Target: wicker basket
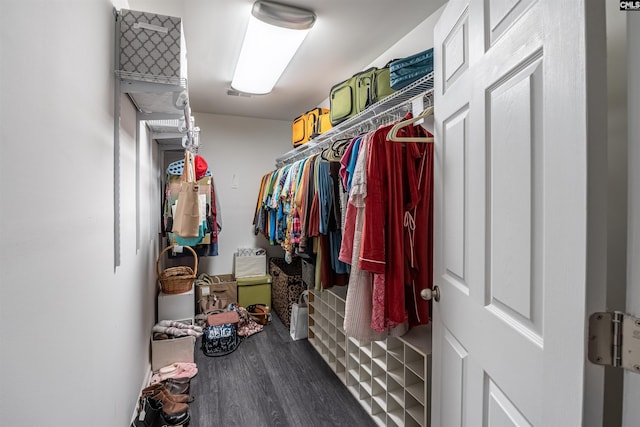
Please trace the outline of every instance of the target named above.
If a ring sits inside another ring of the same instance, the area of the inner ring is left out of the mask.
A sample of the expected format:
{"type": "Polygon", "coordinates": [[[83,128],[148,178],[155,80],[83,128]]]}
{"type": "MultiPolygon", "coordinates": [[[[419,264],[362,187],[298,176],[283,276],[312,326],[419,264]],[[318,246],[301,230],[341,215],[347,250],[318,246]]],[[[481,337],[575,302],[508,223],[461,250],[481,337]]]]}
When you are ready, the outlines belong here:
{"type": "Polygon", "coordinates": [[[166,269],[162,272],[160,272],[160,259],[164,253],[171,249],[176,245],[171,245],[164,249],[159,255],[156,264],[156,269],[158,280],[160,283],[162,292],[166,294],[177,294],[190,291],[196,278],[198,267],[198,258],[196,253],[190,246],[183,246],[191,252],[194,258],[194,267],[182,266],[171,267],[166,269]]]}

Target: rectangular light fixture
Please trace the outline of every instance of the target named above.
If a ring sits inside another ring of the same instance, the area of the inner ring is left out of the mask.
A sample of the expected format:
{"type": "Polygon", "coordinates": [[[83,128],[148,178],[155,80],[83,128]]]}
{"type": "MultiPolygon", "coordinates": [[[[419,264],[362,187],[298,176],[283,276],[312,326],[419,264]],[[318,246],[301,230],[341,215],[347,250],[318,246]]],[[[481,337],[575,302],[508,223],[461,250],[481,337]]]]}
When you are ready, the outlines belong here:
{"type": "Polygon", "coordinates": [[[231,84],[232,89],[243,93],[254,94],[267,94],[272,90],[315,22],[316,17],[313,12],[283,4],[263,1],[258,1],[254,4],[236,68],[231,84]]]}

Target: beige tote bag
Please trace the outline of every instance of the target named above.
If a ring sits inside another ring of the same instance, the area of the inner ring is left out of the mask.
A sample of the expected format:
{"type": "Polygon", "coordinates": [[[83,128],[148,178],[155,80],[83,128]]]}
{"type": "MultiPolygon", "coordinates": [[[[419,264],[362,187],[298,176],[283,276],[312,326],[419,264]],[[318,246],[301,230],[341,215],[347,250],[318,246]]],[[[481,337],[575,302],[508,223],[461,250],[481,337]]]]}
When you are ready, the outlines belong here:
{"type": "Polygon", "coordinates": [[[200,224],[200,211],[198,191],[198,185],[195,181],[192,153],[187,150],[185,153],[184,166],[181,181],[181,189],[179,193],[173,221],[172,232],[181,237],[198,237],[200,224]]]}

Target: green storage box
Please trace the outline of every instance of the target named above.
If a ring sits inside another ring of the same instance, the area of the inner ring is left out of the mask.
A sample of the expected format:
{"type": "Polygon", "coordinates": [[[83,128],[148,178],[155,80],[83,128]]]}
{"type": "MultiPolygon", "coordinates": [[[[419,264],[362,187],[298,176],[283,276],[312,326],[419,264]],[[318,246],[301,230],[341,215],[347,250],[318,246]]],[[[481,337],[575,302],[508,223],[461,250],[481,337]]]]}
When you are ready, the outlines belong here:
{"type": "Polygon", "coordinates": [[[271,307],[271,284],[272,280],[271,275],[267,274],[268,275],[242,278],[237,278],[238,304],[243,307],[247,307],[253,304],[264,304],[271,307]]]}

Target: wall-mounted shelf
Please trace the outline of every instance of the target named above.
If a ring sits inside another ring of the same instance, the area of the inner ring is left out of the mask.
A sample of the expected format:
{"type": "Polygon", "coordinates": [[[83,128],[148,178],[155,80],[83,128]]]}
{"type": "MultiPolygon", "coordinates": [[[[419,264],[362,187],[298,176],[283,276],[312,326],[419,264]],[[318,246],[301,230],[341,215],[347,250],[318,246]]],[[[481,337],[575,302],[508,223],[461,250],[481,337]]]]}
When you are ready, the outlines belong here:
{"type": "MultiPolygon", "coordinates": [[[[147,120],[146,123],[149,130],[151,139],[154,139],[161,146],[168,148],[176,148],[185,147],[185,136],[189,135],[183,119],[171,119],[169,120],[147,120]]],[[[194,147],[193,151],[197,151],[200,129],[195,126],[195,122],[193,117],[191,117],[191,127],[195,141],[194,147]]]]}
{"type": "MultiPolygon", "coordinates": [[[[183,147],[194,150],[198,148],[199,130],[193,123],[189,101],[186,74],[186,48],[183,37],[181,20],[177,18],[126,10],[117,11],[114,7],[113,12],[115,20],[114,59],[115,78],[114,91],[114,267],[120,266],[120,100],[122,94],[127,94],[137,111],[136,116],[137,121],[148,121],[153,139],[162,138],[166,145],[176,142],[183,147]],[[155,43],[147,44],[150,34],[163,38],[163,46],[174,45],[179,46],[179,52],[175,54],[175,58],[162,57],[164,53],[155,43]],[[137,62],[132,66],[131,58],[137,54],[137,62]],[[171,70],[167,67],[170,63],[179,65],[171,70]],[[171,125],[167,123],[158,124],[153,121],[171,121],[171,125]],[[153,59],[161,57],[164,65],[153,59]],[[132,29],[142,36],[131,33],[132,29]],[[166,71],[166,76],[160,75],[166,71]]],[[[136,237],[137,249],[140,244],[139,192],[140,178],[139,151],[140,144],[139,132],[136,132],[136,237]]]]}
{"type": "Polygon", "coordinates": [[[429,74],[374,104],[358,114],[339,124],[305,144],[293,149],[276,159],[276,168],[320,152],[337,140],[352,137],[368,131],[382,123],[398,118],[406,110],[411,107],[412,101],[423,96],[429,96],[433,89],[433,72],[429,74]]]}
{"type": "Polygon", "coordinates": [[[321,291],[315,290],[310,294],[309,307],[309,341],[335,373],[379,426],[414,426],[429,427],[431,376],[431,330],[430,325],[415,327],[402,337],[389,337],[384,341],[362,342],[346,336],[343,326],[346,301],[346,287],[335,287],[329,290],[321,291]]]}
{"type": "Polygon", "coordinates": [[[115,71],[116,75],[120,81],[120,91],[128,95],[140,113],[140,118],[144,120],[177,119],[185,117],[185,109],[188,105],[188,88],[187,79],[148,75],[119,71],[115,71]]]}

